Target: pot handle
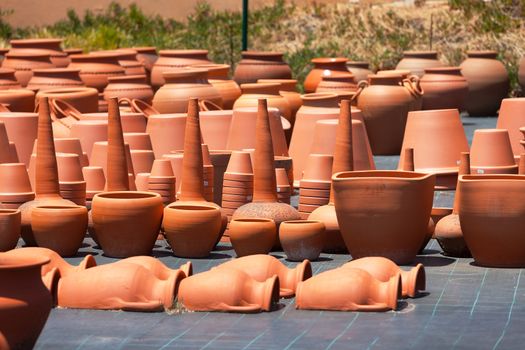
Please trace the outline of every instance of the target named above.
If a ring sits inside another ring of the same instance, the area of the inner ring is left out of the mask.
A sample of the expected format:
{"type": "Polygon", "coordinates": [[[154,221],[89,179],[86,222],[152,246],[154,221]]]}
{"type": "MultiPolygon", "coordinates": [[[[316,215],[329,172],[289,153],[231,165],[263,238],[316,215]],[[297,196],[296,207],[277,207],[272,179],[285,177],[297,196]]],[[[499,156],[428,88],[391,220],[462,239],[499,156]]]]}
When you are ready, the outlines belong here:
{"type": "Polygon", "coordinates": [[[159,300],[144,301],[140,301],[134,302],[126,301],[120,298],[110,298],[109,300],[120,306],[124,311],[148,311],[163,310],[164,308],[163,304],[159,300]]]}
{"type": "Polygon", "coordinates": [[[81,112],[74,107],[70,104],[62,100],[58,99],[50,99],[50,109],[54,114],[56,119],[60,119],[66,117],[71,117],[77,120],[77,121],[83,119],[81,112]]]}
{"type": "Polygon", "coordinates": [[[358,88],[355,93],[354,95],[351,99],[351,101],[357,100],[362,91],[366,88],[369,87],[369,82],[365,80],[362,80],[357,83],[358,88]]]}
{"type": "Polygon", "coordinates": [[[420,78],[416,75],[410,75],[407,79],[403,80],[408,83],[414,93],[420,96],[421,96],[425,93],[424,92],[420,84],[420,78]]]}
{"type": "Polygon", "coordinates": [[[232,312],[251,313],[258,312],[261,310],[261,306],[257,304],[248,304],[241,306],[234,306],[223,303],[218,303],[220,304],[218,306],[222,309],[227,310],[232,312]]]}
{"type": "Polygon", "coordinates": [[[118,99],[118,104],[121,105],[127,105],[131,107],[132,103],[131,99],[126,97],[123,97],[118,99]]]}
{"type": "Polygon", "coordinates": [[[210,100],[202,99],[203,100],[199,100],[198,103],[200,111],[205,111],[222,110],[222,108],[210,100]]]}
{"type": "Polygon", "coordinates": [[[131,102],[131,107],[134,112],[138,113],[142,113],[145,117],[146,119],[151,115],[156,114],[160,114],[154,107],[143,101],[139,99],[132,99],[131,102]]]}

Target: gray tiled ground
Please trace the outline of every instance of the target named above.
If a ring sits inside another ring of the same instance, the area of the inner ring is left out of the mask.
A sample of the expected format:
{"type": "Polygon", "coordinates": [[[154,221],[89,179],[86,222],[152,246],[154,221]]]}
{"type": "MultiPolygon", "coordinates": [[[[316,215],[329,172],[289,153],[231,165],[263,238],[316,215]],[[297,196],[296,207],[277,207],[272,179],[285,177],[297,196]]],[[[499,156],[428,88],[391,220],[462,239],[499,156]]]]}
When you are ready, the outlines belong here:
{"type": "MultiPolygon", "coordinates": [[[[437,242],[431,241],[423,254],[416,261],[425,264],[427,271],[427,296],[403,301],[399,311],[383,313],[362,313],[299,311],[294,308],[293,300],[282,300],[283,307],[277,311],[252,315],[217,313],[199,313],[169,314],[53,309],[36,349],[265,349],[491,349],[525,349],[525,280],[520,269],[491,269],[474,266],[471,259],[456,259],[443,256],[437,242]]],[[[200,272],[235,256],[230,247],[223,245],[208,259],[192,259],[196,272],[200,272]]],[[[351,259],[348,255],[323,255],[321,261],[313,263],[315,273],[336,267],[351,259]]],[[[171,267],[179,266],[186,260],[173,257],[162,240],[155,249],[154,255],[171,267]]],[[[464,118],[465,127],[470,140],[473,129],[494,127],[496,118],[464,118]]],[[[390,169],[397,167],[397,157],[376,157],[377,168],[390,169]]],[[[435,206],[450,206],[453,199],[453,192],[436,193],[435,206]]],[[[92,248],[92,242],[86,240],[86,245],[81,252],[94,252],[99,265],[113,260],[102,256],[100,251],[92,248]]],[[[82,258],[71,258],[70,262],[77,263],[82,258]]],[[[274,256],[283,257],[282,252],[275,252],[274,256]]],[[[282,259],[288,265],[294,264],[282,259]]]]}

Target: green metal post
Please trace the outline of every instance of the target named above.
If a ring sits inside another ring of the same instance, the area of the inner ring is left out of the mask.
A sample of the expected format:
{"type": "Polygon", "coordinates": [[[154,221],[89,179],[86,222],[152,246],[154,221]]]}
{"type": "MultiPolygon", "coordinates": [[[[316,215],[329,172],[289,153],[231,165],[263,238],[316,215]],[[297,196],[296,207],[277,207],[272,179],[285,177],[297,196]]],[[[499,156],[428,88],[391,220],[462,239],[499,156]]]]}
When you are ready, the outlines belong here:
{"type": "Polygon", "coordinates": [[[242,51],[246,51],[248,47],[248,0],[243,0],[243,4],[242,25],[242,51]]]}

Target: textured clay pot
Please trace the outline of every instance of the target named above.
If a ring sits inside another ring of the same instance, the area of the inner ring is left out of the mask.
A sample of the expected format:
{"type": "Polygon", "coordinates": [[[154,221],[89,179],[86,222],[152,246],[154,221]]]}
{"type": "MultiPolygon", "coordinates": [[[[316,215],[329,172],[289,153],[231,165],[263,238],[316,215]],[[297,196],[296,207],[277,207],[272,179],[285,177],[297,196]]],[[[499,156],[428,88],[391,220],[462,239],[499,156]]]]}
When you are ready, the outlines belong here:
{"type": "Polygon", "coordinates": [[[518,174],[518,165],[516,164],[512,150],[508,131],[504,129],[479,129],[474,131],[474,133],[470,152],[471,156],[471,174],[518,174]]]}
{"type": "Polygon", "coordinates": [[[353,74],[349,72],[335,72],[331,75],[327,76],[323,76],[321,81],[316,88],[316,92],[329,92],[338,93],[342,91],[347,92],[356,92],[358,87],[353,74]]]}
{"type": "Polygon", "coordinates": [[[20,237],[21,214],[19,210],[15,209],[0,209],[0,252],[8,251],[15,248],[17,244],[20,237]]]}
{"type": "Polygon", "coordinates": [[[23,52],[37,50],[47,54],[49,54],[51,61],[55,67],[59,68],[63,68],[67,67],[70,62],[70,60],[67,53],[62,50],[61,45],[64,40],[57,38],[33,38],[29,39],[25,39],[11,40],[10,42],[11,48],[10,52],[23,52]]]}
{"type": "Polygon", "coordinates": [[[22,51],[16,52],[6,54],[6,55],[2,63],[2,68],[9,68],[14,70],[16,78],[22,87],[26,87],[28,83],[33,75],[33,69],[40,69],[53,68],[55,67],[51,61],[49,54],[38,50],[26,50],[22,51]]]}
{"type": "Polygon", "coordinates": [[[360,61],[347,61],[346,65],[348,70],[349,71],[354,75],[355,81],[359,82],[363,80],[367,80],[369,75],[375,73],[369,68],[369,64],[368,62],[360,61]]]}
{"type": "Polygon", "coordinates": [[[25,164],[21,163],[4,163],[0,165],[0,200],[4,209],[17,209],[22,204],[34,199],[35,195],[32,189],[29,176],[25,164]]]}
{"type": "Polygon", "coordinates": [[[399,264],[409,263],[414,260],[427,234],[427,228],[432,207],[435,175],[400,171],[356,171],[336,173],[332,179],[334,195],[334,202],[341,233],[348,249],[353,258],[358,258],[368,256],[381,256],[386,257],[399,264]]]}
{"type": "Polygon", "coordinates": [[[207,75],[209,83],[218,91],[221,96],[223,103],[222,107],[225,109],[232,109],[234,104],[235,100],[241,96],[241,90],[238,84],[233,80],[229,78],[230,65],[224,64],[200,64],[192,66],[193,68],[207,69],[208,73],[207,75]]]}
{"type": "Polygon", "coordinates": [[[151,104],[153,97],[153,91],[147,82],[145,75],[125,75],[127,76],[108,77],[108,84],[104,90],[104,99],[108,99],[111,97],[134,99],[139,99],[149,104],[151,104]]]}
{"type": "Polygon", "coordinates": [[[461,67],[438,67],[436,68],[429,68],[425,69],[425,74],[421,77],[420,82],[421,87],[424,91],[422,109],[426,110],[441,109],[453,109],[464,110],[468,91],[468,83],[461,73],[461,67]]]}
{"type": "Polygon", "coordinates": [[[507,129],[509,134],[513,153],[515,158],[517,158],[523,153],[524,149],[520,141],[525,138],[525,136],[520,132],[520,128],[525,126],[525,98],[506,98],[501,101],[501,105],[497,122],[497,129],[507,129]]]}
{"type": "Polygon", "coordinates": [[[61,278],[58,283],[57,300],[59,306],[69,308],[134,311],[161,311],[173,308],[174,295],[178,285],[185,276],[183,272],[179,270],[177,274],[172,275],[168,280],[159,279],[149,270],[144,267],[134,263],[117,262],[119,263],[101,265],[61,278]]]}
{"type": "Polygon", "coordinates": [[[229,222],[229,227],[228,232],[232,246],[238,257],[259,254],[268,254],[275,243],[277,239],[276,227],[274,221],[270,219],[256,218],[238,218],[229,222]]]}
{"type": "Polygon", "coordinates": [[[418,76],[420,78],[425,74],[425,70],[429,68],[434,68],[443,66],[443,64],[439,61],[437,57],[438,55],[437,51],[406,51],[403,53],[403,57],[396,67],[397,70],[407,69],[413,74],[418,76]]]}
{"type": "Polygon", "coordinates": [[[233,79],[239,84],[254,83],[259,79],[291,79],[292,73],[290,67],[283,60],[283,53],[279,52],[247,51],[243,51],[241,60],[237,65],[235,70],[233,79]]]}
{"type": "Polygon", "coordinates": [[[305,259],[312,260],[317,260],[324,246],[325,234],[325,227],[323,223],[319,221],[292,220],[281,223],[279,230],[279,239],[288,260],[295,261],[301,261],[305,259]]]}
{"type": "Polygon", "coordinates": [[[50,260],[42,257],[18,257],[0,254],[0,289],[0,332],[7,347],[1,349],[32,349],[36,342],[46,322],[52,306],[52,296],[43,284],[40,275],[40,269],[50,260]]]}
{"type": "Polygon", "coordinates": [[[312,268],[309,260],[305,260],[298,264],[293,269],[287,267],[281,262],[273,256],[264,254],[256,254],[235,259],[218,265],[217,268],[237,269],[243,271],[248,274],[254,279],[260,282],[264,282],[276,274],[279,278],[280,290],[280,297],[292,297],[295,293],[296,287],[298,283],[312,277],[312,268]]]}
{"type": "Polygon", "coordinates": [[[148,73],[148,77],[150,74],[154,64],[157,61],[158,57],[157,52],[155,47],[133,47],[133,48],[137,53],[136,57],[139,62],[141,62],[148,73]]]}
{"type": "Polygon", "coordinates": [[[241,270],[233,268],[218,268],[191,276],[181,281],[178,293],[177,302],[181,303],[184,308],[193,311],[215,311],[249,313],[253,313],[273,310],[279,299],[279,279],[275,275],[262,282],[260,282],[241,270]]]}
{"type": "Polygon", "coordinates": [[[339,268],[320,273],[309,279],[298,284],[296,292],[296,309],[303,309],[327,310],[342,311],[388,311],[397,309],[397,300],[401,293],[401,283],[399,273],[386,282],[379,281],[366,271],[361,269],[345,268],[339,268]]]}
{"type": "Polygon", "coordinates": [[[168,71],[176,70],[185,67],[198,64],[208,64],[212,62],[207,58],[208,52],[207,50],[159,50],[159,57],[154,64],[151,71],[151,84],[154,89],[157,90],[166,83],[163,74],[168,71]]]}
{"type": "Polygon", "coordinates": [[[80,54],[76,55],[71,55],[71,62],[68,68],[73,68],[80,69],[80,77],[86,86],[96,88],[101,94],[108,83],[108,77],[121,76],[125,74],[124,68],[120,66],[118,60],[119,56],[118,53],[112,53],[108,52],[106,53],[80,54]]]}
{"type": "Polygon", "coordinates": [[[356,259],[342,265],[342,268],[355,268],[364,270],[371,274],[376,280],[383,282],[388,282],[393,277],[397,275],[401,275],[402,293],[402,297],[416,297],[420,291],[424,291],[426,288],[426,278],[424,266],[419,264],[407,271],[402,270],[392,261],[388,259],[380,257],[366,257],[364,258],[356,259]]]}
{"type": "Polygon", "coordinates": [[[47,69],[33,69],[33,74],[26,87],[36,92],[39,91],[57,88],[70,88],[83,87],[84,84],[80,78],[79,69],[63,68],[51,68],[47,69]]]}
{"type": "Polygon", "coordinates": [[[471,116],[491,116],[495,115],[503,98],[507,97],[509,90],[509,77],[505,67],[501,62],[497,60],[497,51],[467,51],[468,58],[460,64],[461,72],[468,82],[468,92],[466,104],[466,109],[471,116]]]}
{"type": "Polygon", "coordinates": [[[161,113],[186,113],[189,99],[192,98],[197,98],[200,100],[208,100],[222,107],[222,99],[219,91],[210,84],[207,78],[207,69],[187,68],[185,69],[179,69],[163,73],[164,78],[166,82],[155,94],[153,100],[153,107],[161,113]]]}
{"type": "Polygon", "coordinates": [[[346,66],[347,58],[337,57],[339,58],[315,58],[310,61],[314,64],[314,68],[308,73],[304,82],[304,89],[306,93],[311,93],[315,92],[318,85],[321,81],[323,76],[329,76],[333,74],[333,72],[348,72],[346,66]]]}
{"type": "Polygon", "coordinates": [[[95,51],[90,54],[98,54],[113,53],[118,55],[117,60],[120,66],[124,68],[125,72],[125,75],[133,76],[134,75],[145,75],[146,71],[142,63],[138,61],[137,56],[137,51],[133,49],[127,48],[120,48],[115,50],[109,50],[95,51]]]}
{"type": "Polygon", "coordinates": [[[81,246],[87,230],[88,217],[87,208],[79,206],[38,206],[32,210],[31,217],[31,224],[33,235],[38,246],[51,249],[55,251],[62,256],[74,256],[81,246]]]}
{"type": "Polygon", "coordinates": [[[18,81],[15,76],[15,72],[13,69],[7,68],[0,68],[0,88],[1,90],[8,89],[20,89],[21,87],[20,83],[18,81]]]}
{"type": "Polygon", "coordinates": [[[9,106],[9,111],[14,112],[34,112],[35,106],[35,95],[33,91],[26,89],[7,89],[5,90],[0,90],[0,103],[9,106]]]}

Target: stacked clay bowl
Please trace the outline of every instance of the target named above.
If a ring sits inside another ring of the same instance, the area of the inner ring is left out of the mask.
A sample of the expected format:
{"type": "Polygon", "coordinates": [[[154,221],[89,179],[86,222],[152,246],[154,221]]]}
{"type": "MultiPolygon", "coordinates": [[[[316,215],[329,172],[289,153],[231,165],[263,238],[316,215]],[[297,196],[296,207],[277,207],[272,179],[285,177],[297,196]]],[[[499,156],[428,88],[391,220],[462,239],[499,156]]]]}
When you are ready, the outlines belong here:
{"type": "Polygon", "coordinates": [[[307,160],[307,165],[303,173],[303,177],[300,182],[299,191],[299,204],[298,209],[302,219],[307,219],[309,214],[319,207],[329,203],[332,169],[333,155],[317,154],[310,154],[307,160]]]}
{"type": "Polygon", "coordinates": [[[275,168],[276,175],[277,189],[277,193],[278,201],[282,203],[290,204],[290,200],[292,193],[292,188],[290,184],[287,171],[283,168],[275,168]]]}
{"type": "Polygon", "coordinates": [[[165,205],[171,203],[175,201],[176,189],[176,179],[171,165],[171,161],[167,159],[158,159],[154,161],[152,169],[150,174],[148,178],[148,191],[157,193],[161,196],[162,200],[165,205]]]}
{"type": "Polygon", "coordinates": [[[253,194],[253,171],[250,154],[248,152],[240,151],[233,151],[225,173],[224,174],[223,186],[222,205],[223,211],[228,217],[229,220],[237,208],[247,203],[251,202],[253,194]]]}

